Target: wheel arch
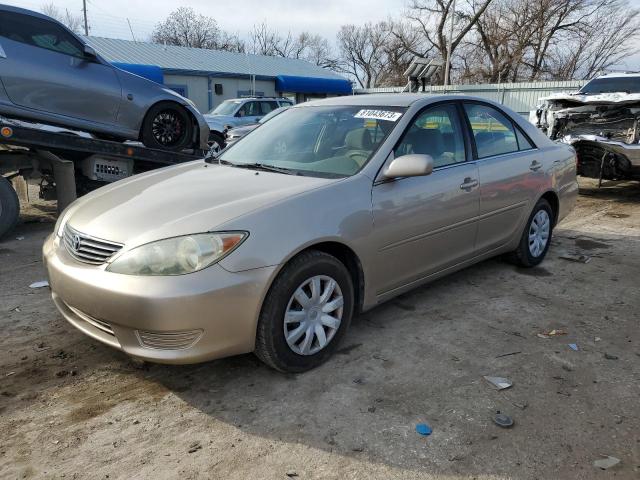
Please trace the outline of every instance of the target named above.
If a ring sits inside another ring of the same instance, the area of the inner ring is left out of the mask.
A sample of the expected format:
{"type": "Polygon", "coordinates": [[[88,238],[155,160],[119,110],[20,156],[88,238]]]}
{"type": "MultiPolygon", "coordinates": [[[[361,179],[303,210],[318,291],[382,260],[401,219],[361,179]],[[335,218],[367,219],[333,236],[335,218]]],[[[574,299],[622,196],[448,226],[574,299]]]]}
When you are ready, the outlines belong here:
{"type": "Polygon", "coordinates": [[[559,201],[559,197],[557,193],[552,190],[548,190],[541,195],[539,199],[545,199],[550,205],[552,209],[554,217],[554,226],[557,224],[559,213],[560,206],[559,201]]]}
{"type": "MultiPolygon", "coordinates": [[[[305,246],[288,257],[282,263],[272,277],[271,284],[280,273],[293,259],[306,252],[312,250],[320,251],[336,258],[346,267],[351,277],[354,288],[354,314],[360,313],[364,304],[365,288],[365,278],[361,260],[354,250],[344,243],[334,240],[325,240],[305,246]]],[[[268,292],[262,300],[263,304],[268,292]]],[[[270,285],[268,290],[272,289],[270,285]]]]}

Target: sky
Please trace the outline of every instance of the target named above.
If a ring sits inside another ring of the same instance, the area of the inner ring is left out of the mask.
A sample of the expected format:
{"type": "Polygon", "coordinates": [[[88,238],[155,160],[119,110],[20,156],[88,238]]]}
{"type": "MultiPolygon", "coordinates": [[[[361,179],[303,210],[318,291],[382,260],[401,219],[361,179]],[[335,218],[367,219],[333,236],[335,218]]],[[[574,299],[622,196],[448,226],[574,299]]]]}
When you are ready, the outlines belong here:
{"type": "MultiPolygon", "coordinates": [[[[92,35],[116,38],[147,40],[156,24],[180,6],[189,6],[199,13],[214,17],[222,29],[245,37],[254,24],[265,22],[271,27],[282,32],[294,32],[307,31],[320,34],[333,40],[341,25],[349,23],[358,24],[383,20],[402,13],[408,0],[238,0],[234,2],[214,0],[86,0],[89,22],[92,35]]],[[[39,11],[44,4],[54,4],[60,9],[68,9],[75,14],[82,14],[82,0],[0,0],[4,3],[39,11]]],[[[636,53],[625,61],[621,68],[640,70],[640,37],[636,42],[636,53]]],[[[640,8],[640,0],[629,0],[633,7],[640,8]]]]}

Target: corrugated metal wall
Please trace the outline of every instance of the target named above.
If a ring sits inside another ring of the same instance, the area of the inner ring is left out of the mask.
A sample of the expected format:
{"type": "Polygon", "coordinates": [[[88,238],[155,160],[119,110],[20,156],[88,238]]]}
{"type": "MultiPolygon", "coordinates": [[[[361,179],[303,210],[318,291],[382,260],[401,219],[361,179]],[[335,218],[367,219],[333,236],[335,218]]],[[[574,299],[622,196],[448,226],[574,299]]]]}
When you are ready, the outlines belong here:
{"type": "MultiPolygon", "coordinates": [[[[569,92],[577,90],[587,82],[584,80],[571,81],[523,82],[519,83],[499,84],[463,85],[439,86],[429,86],[426,93],[437,94],[445,93],[452,94],[463,94],[476,96],[499,102],[520,113],[525,115],[539,104],[539,98],[557,92],[569,92]]],[[[391,93],[400,93],[405,87],[381,87],[366,89],[355,89],[354,94],[391,93]]]]}

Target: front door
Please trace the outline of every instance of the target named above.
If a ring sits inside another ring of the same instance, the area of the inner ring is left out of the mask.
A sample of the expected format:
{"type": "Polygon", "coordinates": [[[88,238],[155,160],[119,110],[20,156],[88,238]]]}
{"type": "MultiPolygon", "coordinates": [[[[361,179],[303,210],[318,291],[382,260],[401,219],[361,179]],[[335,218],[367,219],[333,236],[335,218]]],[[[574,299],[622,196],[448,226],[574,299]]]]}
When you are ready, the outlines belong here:
{"type": "Polygon", "coordinates": [[[260,108],[260,102],[256,101],[250,101],[243,104],[235,115],[238,126],[239,125],[253,124],[258,122],[261,117],[260,108]]]}
{"type": "Polygon", "coordinates": [[[429,108],[418,114],[405,133],[402,140],[394,150],[394,157],[414,153],[431,155],[434,160],[434,171],[429,175],[421,177],[402,178],[374,185],[372,195],[374,223],[374,240],[377,250],[377,260],[375,264],[375,283],[378,287],[378,294],[386,293],[473,257],[479,207],[479,185],[477,164],[468,161],[461,121],[455,104],[444,104],[429,108]]]}
{"type": "Polygon", "coordinates": [[[121,86],[113,67],[98,60],[85,58],[83,44],[57,23],[28,15],[3,11],[0,15],[0,45],[6,54],[0,60],[0,77],[10,101],[16,105],[43,112],[52,113],[105,124],[113,124],[116,120],[121,98],[121,86]]]}
{"type": "Polygon", "coordinates": [[[544,179],[542,164],[537,157],[539,153],[527,137],[508,116],[491,106],[483,103],[465,102],[464,109],[470,122],[477,153],[480,185],[480,210],[477,241],[477,253],[481,254],[500,248],[513,239],[519,232],[535,201],[535,195],[544,179]]]}

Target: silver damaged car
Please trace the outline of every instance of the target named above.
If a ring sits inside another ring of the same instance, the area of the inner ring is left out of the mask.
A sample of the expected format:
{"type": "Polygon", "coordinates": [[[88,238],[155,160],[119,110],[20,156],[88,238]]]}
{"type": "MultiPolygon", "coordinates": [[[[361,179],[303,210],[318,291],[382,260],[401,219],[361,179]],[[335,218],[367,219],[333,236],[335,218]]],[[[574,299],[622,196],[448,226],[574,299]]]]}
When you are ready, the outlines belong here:
{"type": "Polygon", "coordinates": [[[517,114],[501,105],[471,97],[400,94],[351,96],[310,102],[289,108],[217,156],[132,177],[97,190],[76,201],[61,216],[43,251],[54,303],[68,321],[89,336],[139,359],[168,363],[193,363],[251,351],[278,371],[301,372],[319,365],[332,354],[347,331],[353,316],[417,286],[490,257],[506,253],[523,268],[540,264],[549,248],[554,227],[572,208],[577,195],[575,151],[568,145],[553,142],[517,114]]]}
{"type": "Polygon", "coordinates": [[[206,149],[209,130],[204,119],[192,102],[162,85],[117,68],[107,62],[89,45],[63,25],[49,17],[32,11],[0,4],[0,115],[87,131],[105,139],[124,140],[140,140],[147,147],[169,150],[206,149]]]}

